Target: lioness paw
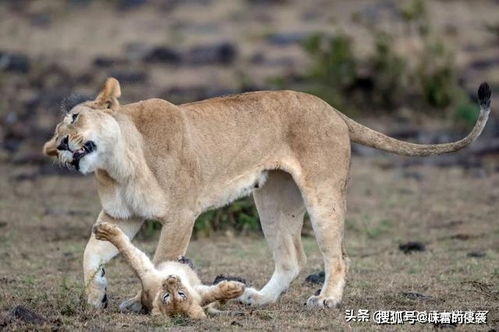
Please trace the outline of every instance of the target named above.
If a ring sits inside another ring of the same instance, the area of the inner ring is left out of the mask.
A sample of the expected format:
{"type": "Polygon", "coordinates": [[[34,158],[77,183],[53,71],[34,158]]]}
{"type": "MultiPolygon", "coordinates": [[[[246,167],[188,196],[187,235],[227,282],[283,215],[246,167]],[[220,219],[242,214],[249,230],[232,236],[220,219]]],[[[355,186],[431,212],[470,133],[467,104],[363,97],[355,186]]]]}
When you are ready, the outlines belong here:
{"type": "Polygon", "coordinates": [[[218,285],[219,289],[222,291],[223,295],[226,299],[232,299],[240,296],[244,293],[245,287],[243,283],[235,281],[228,281],[227,280],[220,282],[218,285]]]}
{"type": "Polygon", "coordinates": [[[243,294],[238,298],[239,302],[245,304],[254,306],[263,305],[269,303],[271,303],[271,301],[267,301],[262,295],[259,291],[254,288],[248,288],[250,287],[246,288],[243,294]]]}
{"type": "MultiPolygon", "coordinates": [[[[142,304],[140,300],[140,298],[135,297],[130,299],[126,300],[119,305],[119,309],[121,313],[145,313],[146,309],[142,304]]],[[[154,309],[151,313],[152,314],[154,313],[154,309]]]]}
{"type": "Polygon", "coordinates": [[[341,301],[330,297],[328,297],[317,295],[319,296],[316,295],[309,297],[305,305],[309,307],[330,308],[339,308],[341,301]]]}
{"type": "Polygon", "coordinates": [[[87,298],[87,303],[91,306],[98,309],[103,309],[108,306],[107,289],[107,281],[104,275],[105,275],[104,269],[98,271],[86,288],[87,298]]]}
{"type": "Polygon", "coordinates": [[[97,224],[93,226],[93,232],[95,235],[96,239],[104,241],[108,241],[114,237],[119,236],[120,232],[121,232],[119,228],[109,223],[104,222],[104,223],[97,224]]]}

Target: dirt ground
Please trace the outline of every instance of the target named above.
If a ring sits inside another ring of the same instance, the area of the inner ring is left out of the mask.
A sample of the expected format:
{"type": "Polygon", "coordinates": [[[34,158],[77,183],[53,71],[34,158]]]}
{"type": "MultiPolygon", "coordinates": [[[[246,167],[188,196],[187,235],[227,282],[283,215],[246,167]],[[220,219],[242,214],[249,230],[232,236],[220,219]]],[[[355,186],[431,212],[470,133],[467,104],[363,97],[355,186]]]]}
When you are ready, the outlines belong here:
{"type": "MultiPolygon", "coordinates": [[[[168,327],[181,327],[197,329],[278,329],[385,330],[387,326],[380,326],[372,322],[345,322],[345,310],[441,310],[489,310],[487,326],[457,326],[456,330],[490,330],[499,326],[499,226],[497,219],[499,212],[499,173],[487,174],[483,171],[458,168],[439,169],[425,166],[398,169],[392,159],[355,158],[353,162],[346,227],[346,246],[351,262],[342,308],[332,310],[308,310],[303,305],[304,301],[321,286],[304,283],[306,275],[321,270],[321,260],[313,236],[303,236],[309,263],[279,303],[261,308],[254,308],[235,303],[228,305],[228,309],[241,312],[238,316],[212,317],[202,323],[181,319],[170,320],[154,319],[146,315],[122,314],[118,312],[118,304],[139,289],[139,283],[120,258],[113,260],[108,266],[110,306],[99,314],[85,307],[82,284],[82,254],[99,206],[92,177],[72,176],[30,176],[34,168],[0,165],[0,222],[0,329],[78,329],[141,330],[168,327]],[[43,317],[44,322],[27,323],[12,317],[12,310],[19,304],[43,317]],[[419,241],[426,245],[426,251],[406,254],[399,250],[399,245],[409,241],[419,241]]],[[[260,288],[271,275],[273,266],[270,254],[261,234],[242,237],[218,236],[193,240],[187,253],[194,261],[203,280],[208,283],[221,273],[243,277],[260,288]]],[[[156,244],[156,238],[140,234],[136,243],[151,255],[156,244]]],[[[414,325],[411,330],[434,329],[433,325],[414,325]]],[[[409,328],[408,324],[401,326],[390,326],[389,331],[409,328]]]]}

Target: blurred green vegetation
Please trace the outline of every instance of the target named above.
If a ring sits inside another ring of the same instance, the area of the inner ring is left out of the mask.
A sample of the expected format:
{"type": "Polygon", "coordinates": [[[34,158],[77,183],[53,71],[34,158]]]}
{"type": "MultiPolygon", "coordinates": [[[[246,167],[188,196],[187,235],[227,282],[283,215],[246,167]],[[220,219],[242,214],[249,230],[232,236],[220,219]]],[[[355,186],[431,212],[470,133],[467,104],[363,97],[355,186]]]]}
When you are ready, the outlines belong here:
{"type": "Polygon", "coordinates": [[[357,62],[354,56],[350,40],[346,35],[340,34],[330,38],[322,34],[315,34],[305,41],[303,45],[312,62],[308,70],[304,75],[304,79],[310,83],[308,89],[328,102],[339,107],[344,106],[344,102],[343,97],[345,89],[353,84],[357,77],[357,62]]]}
{"type": "MultiPolygon", "coordinates": [[[[327,35],[322,33],[313,35],[303,43],[303,48],[310,60],[309,66],[298,80],[300,89],[316,95],[349,115],[367,108],[371,112],[393,112],[403,108],[418,112],[426,112],[438,117],[458,122],[464,127],[473,125],[479,111],[467,93],[459,84],[459,75],[452,50],[439,36],[435,34],[428,18],[427,2],[423,0],[413,0],[400,6],[399,10],[408,39],[420,40],[423,46],[421,55],[408,57],[398,53],[393,44],[393,38],[388,32],[378,30],[375,26],[367,25],[372,34],[373,48],[371,55],[361,58],[355,55],[352,38],[344,32],[338,32],[332,35],[327,35]]],[[[294,88],[295,82],[288,82],[281,78],[276,80],[279,88],[294,88]]]]}
{"type": "Polygon", "coordinates": [[[251,198],[244,198],[236,201],[227,206],[217,209],[208,211],[199,216],[194,227],[195,234],[200,235],[209,236],[215,231],[231,230],[240,233],[246,233],[252,231],[257,231],[261,229],[259,220],[256,208],[251,198]]]}
{"type": "MultiPolygon", "coordinates": [[[[235,201],[229,205],[218,209],[210,210],[204,213],[197,218],[194,228],[193,236],[210,237],[214,232],[227,231],[234,232],[238,234],[243,234],[251,232],[260,231],[261,229],[259,218],[255,206],[251,197],[246,197],[235,201]]],[[[153,220],[148,220],[142,229],[140,235],[142,238],[149,239],[154,237],[161,228],[161,224],[153,220]]]]}

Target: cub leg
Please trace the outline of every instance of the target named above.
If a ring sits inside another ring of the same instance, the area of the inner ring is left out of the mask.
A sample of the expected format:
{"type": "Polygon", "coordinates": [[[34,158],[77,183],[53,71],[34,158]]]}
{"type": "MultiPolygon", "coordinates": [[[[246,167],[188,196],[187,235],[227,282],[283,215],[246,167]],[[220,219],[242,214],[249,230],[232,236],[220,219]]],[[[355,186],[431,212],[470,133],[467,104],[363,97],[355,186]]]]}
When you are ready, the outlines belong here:
{"type": "Polygon", "coordinates": [[[145,275],[150,272],[155,270],[154,266],[147,255],[133,245],[128,237],[115,225],[108,223],[103,223],[93,226],[93,232],[97,240],[108,241],[112,243],[119,251],[119,252],[141,280],[142,281],[145,275]]]}
{"type": "Polygon", "coordinates": [[[244,293],[245,286],[242,282],[224,280],[217,284],[209,286],[203,285],[196,286],[195,289],[201,297],[201,306],[204,306],[216,301],[227,300],[239,297],[244,293]]]}
{"type": "MultiPolygon", "coordinates": [[[[87,302],[91,305],[97,308],[105,308],[107,305],[107,294],[106,296],[107,282],[103,266],[118,253],[118,249],[110,243],[106,241],[100,241],[96,239],[94,234],[92,234],[85,248],[83,262],[85,291],[87,295],[87,302]]],[[[114,224],[122,230],[128,237],[133,238],[140,228],[143,221],[138,219],[117,220],[111,217],[102,211],[97,218],[96,224],[106,222],[114,224]]]]}
{"type": "MultiPolygon", "coordinates": [[[[171,260],[175,260],[180,256],[185,255],[191,236],[195,220],[195,216],[185,216],[183,217],[160,220],[162,227],[158,244],[155,251],[152,261],[154,265],[156,265],[164,261],[171,260]],[[170,221],[175,219],[175,222],[170,221]]],[[[125,313],[128,312],[133,312],[137,313],[142,311],[143,307],[141,303],[141,290],[136,295],[120,304],[120,311],[125,313]]]]}
{"type": "Polygon", "coordinates": [[[291,282],[295,279],[306,262],[306,258],[301,241],[301,233],[305,209],[301,193],[290,174],[280,171],[269,172],[269,177],[264,186],[253,193],[265,238],[270,246],[275,264],[273,275],[264,287],[259,291],[253,288],[247,288],[239,300],[244,303],[254,305],[261,305],[276,302],[281,294],[290,286],[291,282]]]}

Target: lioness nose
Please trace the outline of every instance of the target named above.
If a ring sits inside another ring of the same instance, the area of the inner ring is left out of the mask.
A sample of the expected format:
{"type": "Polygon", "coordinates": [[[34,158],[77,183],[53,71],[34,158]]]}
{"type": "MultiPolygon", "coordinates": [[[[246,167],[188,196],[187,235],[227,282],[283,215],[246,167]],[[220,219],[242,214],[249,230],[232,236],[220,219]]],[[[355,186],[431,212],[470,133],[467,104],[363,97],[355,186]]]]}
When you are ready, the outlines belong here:
{"type": "Polygon", "coordinates": [[[68,136],[66,136],[57,147],[57,150],[62,150],[60,151],[69,150],[69,144],[68,146],[69,141],[68,136]]]}

